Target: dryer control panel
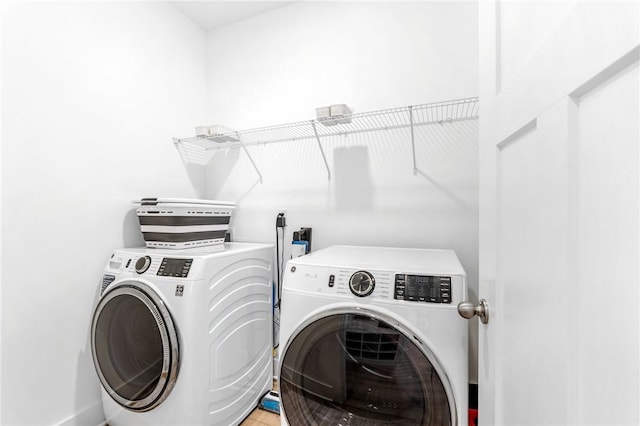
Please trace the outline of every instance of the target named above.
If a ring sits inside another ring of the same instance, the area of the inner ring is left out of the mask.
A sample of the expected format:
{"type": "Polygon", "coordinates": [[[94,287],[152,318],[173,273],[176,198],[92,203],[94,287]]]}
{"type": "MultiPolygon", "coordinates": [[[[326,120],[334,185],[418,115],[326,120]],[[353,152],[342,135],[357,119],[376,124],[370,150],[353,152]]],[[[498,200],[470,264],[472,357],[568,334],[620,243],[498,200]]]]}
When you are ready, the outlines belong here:
{"type": "Polygon", "coordinates": [[[157,274],[158,276],[175,277],[186,278],[188,275],[192,264],[194,259],[188,258],[163,258],[158,270],[157,274]]]}
{"type": "MultiPolygon", "coordinates": [[[[127,258],[126,257],[117,259],[119,269],[123,266],[125,271],[134,272],[139,275],[146,276],[153,275],[161,277],[182,278],[188,278],[190,272],[193,268],[194,258],[184,258],[162,257],[155,255],[144,255],[142,256],[134,256],[127,258]]],[[[115,262],[112,258],[109,263],[108,267],[112,269],[115,262]]]]}
{"type": "Polygon", "coordinates": [[[399,300],[433,303],[442,303],[451,304],[451,277],[439,276],[430,276],[399,274],[395,274],[395,280],[394,299],[399,300]]]}

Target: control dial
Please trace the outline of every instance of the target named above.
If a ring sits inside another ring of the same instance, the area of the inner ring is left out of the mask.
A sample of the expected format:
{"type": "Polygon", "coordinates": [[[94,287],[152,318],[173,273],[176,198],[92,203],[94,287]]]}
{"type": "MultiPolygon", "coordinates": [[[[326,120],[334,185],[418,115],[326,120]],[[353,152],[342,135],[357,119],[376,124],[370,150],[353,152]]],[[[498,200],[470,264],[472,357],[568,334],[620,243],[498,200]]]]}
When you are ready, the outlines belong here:
{"type": "Polygon", "coordinates": [[[135,269],[138,274],[142,274],[148,270],[151,264],[151,260],[150,256],[143,256],[138,259],[135,264],[135,269]]]}
{"type": "Polygon", "coordinates": [[[373,292],[375,285],[375,280],[372,274],[368,272],[364,271],[359,271],[354,273],[351,277],[349,281],[349,288],[353,294],[359,297],[364,297],[369,295],[373,292]]]}

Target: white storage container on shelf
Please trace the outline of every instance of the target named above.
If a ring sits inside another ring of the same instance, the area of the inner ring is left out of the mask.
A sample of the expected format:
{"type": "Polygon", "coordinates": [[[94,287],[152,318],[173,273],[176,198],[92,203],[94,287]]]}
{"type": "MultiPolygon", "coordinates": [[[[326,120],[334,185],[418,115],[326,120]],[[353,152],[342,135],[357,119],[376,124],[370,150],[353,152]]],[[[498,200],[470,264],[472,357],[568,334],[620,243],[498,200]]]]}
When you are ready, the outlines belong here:
{"type": "Polygon", "coordinates": [[[210,200],[173,198],[144,198],[134,202],[140,206],[136,210],[144,239],[147,247],[152,248],[159,248],[182,249],[214,245],[224,243],[232,213],[236,206],[234,202],[210,200]]]}

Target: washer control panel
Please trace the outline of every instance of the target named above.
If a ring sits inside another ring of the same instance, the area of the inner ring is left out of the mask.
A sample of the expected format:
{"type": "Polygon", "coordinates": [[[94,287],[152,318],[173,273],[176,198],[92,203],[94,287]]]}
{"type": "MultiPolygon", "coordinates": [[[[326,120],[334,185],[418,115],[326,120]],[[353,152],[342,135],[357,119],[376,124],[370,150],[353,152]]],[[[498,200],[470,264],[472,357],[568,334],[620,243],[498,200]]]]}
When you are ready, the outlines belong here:
{"type": "Polygon", "coordinates": [[[361,298],[368,298],[382,300],[389,300],[393,283],[393,273],[383,271],[350,269],[344,268],[326,270],[326,275],[322,275],[310,272],[306,273],[300,268],[295,270],[295,274],[302,273],[305,283],[300,285],[306,288],[314,288],[317,292],[333,294],[345,296],[355,296],[361,298]],[[316,278],[318,279],[320,285],[315,285],[310,282],[316,278]]]}
{"type": "Polygon", "coordinates": [[[394,299],[407,301],[451,304],[451,277],[439,276],[429,276],[400,274],[396,274],[395,278],[394,299]]]}

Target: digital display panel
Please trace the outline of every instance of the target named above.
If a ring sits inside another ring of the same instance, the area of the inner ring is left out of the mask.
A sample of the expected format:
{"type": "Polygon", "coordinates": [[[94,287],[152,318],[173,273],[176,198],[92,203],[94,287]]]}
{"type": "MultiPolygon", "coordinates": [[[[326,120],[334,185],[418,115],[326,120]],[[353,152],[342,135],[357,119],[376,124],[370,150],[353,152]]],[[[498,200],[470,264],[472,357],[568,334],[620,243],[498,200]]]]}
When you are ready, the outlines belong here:
{"type": "Polygon", "coordinates": [[[162,262],[158,270],[157,275],[162,276],[176,277],[187,278],[193,259],[167,258],[163,258],[162,262]]]}
{"type": "Polygon", "coordinates": [[[451,303],[451,277],[431,276],[400,274],[396,274],[395,279],[395,287],[394,298],[399,300],[434,303],[451,303]]]}

